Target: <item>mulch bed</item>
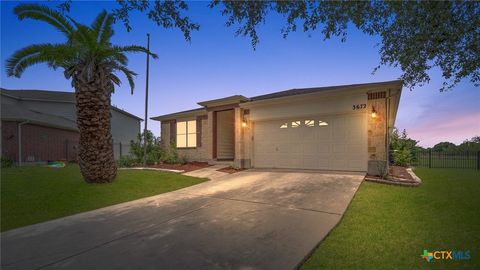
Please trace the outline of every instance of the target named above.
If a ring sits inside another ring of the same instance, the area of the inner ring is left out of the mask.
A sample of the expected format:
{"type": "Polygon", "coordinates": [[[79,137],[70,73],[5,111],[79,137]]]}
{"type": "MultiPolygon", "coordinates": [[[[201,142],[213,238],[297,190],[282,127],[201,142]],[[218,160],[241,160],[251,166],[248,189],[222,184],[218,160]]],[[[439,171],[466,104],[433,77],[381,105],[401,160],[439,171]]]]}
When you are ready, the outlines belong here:
{"type": "Polygon", "coordinates": [[[151,165],[148,167],[165,169],[176,170],[182,170],[186,172],[192,171],[200,169],[211,166],[206,162],[189,162],[185,164],[171,164],[163,163],[155,165],[151,165]]]}
{"type": "Polygon", "coordinates": [[[245,170],[245,169],[240,168],[238,169],[231,167],[225,167],[227,168],[218,169],[217,171],[223,172],[231,174],[245,170]]]}
{"type": "Polygon", "coordinates": [[[367,175],[364,179],[368,181],[389,184],[407,186],[417,186],[421,184],[421,182],[419,182],[413,178],[411,174],[407,171],[407,168],[398,166],[390,166],[389,169],[389,173],[385,180],[380,177],[381,176],[367,175]]]}
{"type": "Polygon", "coordinates": [[[412,176],[408,173],[405,167],[395,166],[390,166],[389,169],[389,175],[394,177],[397,178],[409,180],[413,181],[414,180],[412,176]]]}

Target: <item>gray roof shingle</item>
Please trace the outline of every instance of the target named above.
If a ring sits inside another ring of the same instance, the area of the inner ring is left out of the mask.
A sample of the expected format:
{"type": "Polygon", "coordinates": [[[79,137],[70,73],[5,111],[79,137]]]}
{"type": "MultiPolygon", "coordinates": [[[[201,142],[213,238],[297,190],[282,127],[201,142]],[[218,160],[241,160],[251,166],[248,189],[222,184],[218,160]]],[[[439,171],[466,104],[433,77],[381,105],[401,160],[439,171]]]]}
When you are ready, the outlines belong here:
{"type": "Polygon", "coordinates": [[[380,86],[390,84],[397,84],[401,86],[403,82],[402,80],[395,80],[393,81],[379,82],[371,83],[355,84],[347,85],[331,86],[323,87],[307,88],[293,89],[262,95],[251,97],[248,101],[253,101],[269,99],[297,95],[306,94],[324,91],[337,90],[347,90],[352,88],[368,86],[380,86]]]}
{"type": "MultiPolygon", "coordinates": [[[[12,90],[0,88],[1,93],[20,99],[39,100],[43,100],[55,102],[64,102],[75,103],[75,93],[73,92],[56,91],[40,90],[12,90]]],[[[139,117],[112,105],[112,109],[131,117],[136,119],[140,121],[144,121],[139,117]]]]}
{"type": "Polygon", "coordinates": [[[72,130],[78,130],[75,121],[62,117],[43,113],[27,109],[21,106],[10,104],[1,104],[1,116],[2,120],[19,121],[27,121],[31,123],[38,124],[60,128],[72,130]]]}

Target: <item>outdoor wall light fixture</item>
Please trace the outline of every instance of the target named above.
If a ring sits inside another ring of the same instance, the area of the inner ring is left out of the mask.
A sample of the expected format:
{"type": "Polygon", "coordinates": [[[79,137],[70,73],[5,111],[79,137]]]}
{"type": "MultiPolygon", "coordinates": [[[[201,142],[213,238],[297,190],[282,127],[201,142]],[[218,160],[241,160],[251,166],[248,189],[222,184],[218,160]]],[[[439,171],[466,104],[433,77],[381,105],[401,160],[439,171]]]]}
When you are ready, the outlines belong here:
{"type": "Polygon", "coordinates": [[[374,107],[372,105],[372,109],[371,116],[372,118],[376,118],[377,117],[377,113],[374,107]]]}
{"type": "Polygon", "coordinates": [[[247,127],[247,120],[245,114],[244,114],[242,118],[243,118],[242,121],[241,125],[243,128],[247,127]]]}

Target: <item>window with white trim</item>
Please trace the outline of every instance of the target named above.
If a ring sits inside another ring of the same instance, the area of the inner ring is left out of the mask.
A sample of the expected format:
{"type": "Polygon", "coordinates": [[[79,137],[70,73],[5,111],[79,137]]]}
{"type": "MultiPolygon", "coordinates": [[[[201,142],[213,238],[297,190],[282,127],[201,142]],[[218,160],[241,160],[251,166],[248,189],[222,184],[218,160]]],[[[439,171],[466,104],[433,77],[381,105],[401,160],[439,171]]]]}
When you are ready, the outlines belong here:
{"type": "Polygon", "coordinates": [[[177,148],[197,147],[197,139],[196,120],[191,120],[189,121],[185,121],[177,122],[176,125],[176,144],[177,148]]]}

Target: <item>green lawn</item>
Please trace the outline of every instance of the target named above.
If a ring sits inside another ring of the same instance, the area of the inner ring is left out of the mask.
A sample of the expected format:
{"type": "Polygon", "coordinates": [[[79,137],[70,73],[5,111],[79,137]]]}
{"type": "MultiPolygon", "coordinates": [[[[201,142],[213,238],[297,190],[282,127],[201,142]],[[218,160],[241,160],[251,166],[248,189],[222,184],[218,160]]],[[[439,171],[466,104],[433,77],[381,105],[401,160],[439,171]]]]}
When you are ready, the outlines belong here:
{"type": "Polygon", "coordinates": [[[72,165],[65,168],[29,167],[1,169],[1,231],[7,230],[78,213],[128,201],[171,191],[200,183],[207,180],[172,173],[152,171],[128,170],[119,170],[115,182],[108,184],[88,184],[83,181],[78,166],[72,165]]]}
{"type": "Polygon", "coordinates": [[[475,170],[418,168],[414,171],[425,182],[419,188],[408,188],[364,182],[359,189],[341,222],[320,245],[307,262],[303,265],[302,269],[480,269],[480,172],[475,170]],[[471,259],[463,261],[443,260],[433,260],[429,263],[420,257],[424,249],[433,250],[470,250],[471,259]]]}

